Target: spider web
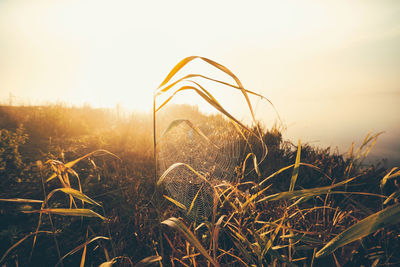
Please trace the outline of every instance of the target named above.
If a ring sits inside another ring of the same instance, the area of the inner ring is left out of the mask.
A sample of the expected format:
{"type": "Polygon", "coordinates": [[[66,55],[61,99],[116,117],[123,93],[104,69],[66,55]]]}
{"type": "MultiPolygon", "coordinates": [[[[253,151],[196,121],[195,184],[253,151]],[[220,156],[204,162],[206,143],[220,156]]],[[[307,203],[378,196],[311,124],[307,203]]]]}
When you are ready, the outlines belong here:
{"type": "Polygon", "coordinates": [[[193,207],[187,217],[196,220],[202,218],[206,218],[211,214],[214,196],[213,186],[220,183],[224,180],[231,181],[236,178],[236,168],[239,164],[242,158],[244,147],[244,143],[238,132],[231,123],[221,117],[198,121],[194,124],[208,137],[208,140],[201,136],[187,124],[182,123],[177,126],[164,135],[157,145],[158,151],[158,172],[161,176],[173,163],[185,163],[189,165],[199,173],[206,178],[207,182],[185,166],[180,166],[174,169],[167,175],[163,181],[168,192],[172,198],[183,204],[189,209],[194,199],[193,207]]]}

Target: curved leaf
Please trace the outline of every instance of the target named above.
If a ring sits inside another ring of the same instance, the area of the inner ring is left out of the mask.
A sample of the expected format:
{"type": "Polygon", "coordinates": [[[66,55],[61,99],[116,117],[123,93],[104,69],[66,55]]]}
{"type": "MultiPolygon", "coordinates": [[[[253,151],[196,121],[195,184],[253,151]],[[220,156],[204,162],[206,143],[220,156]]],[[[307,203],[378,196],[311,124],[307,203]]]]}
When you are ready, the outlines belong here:
{"type": "Polygon", "coordinates": [[[208,142],[218,149],[220,148],[212,142],[201,130],[190,121],[186,119],[178,119],[173,121],[168,125],[168,126],[166,130],[161,134],[158,140],[158,143],[162,138],[162,137],[166,135],[169,131],[183,123],[184,123],[190,127],[192,129],[200,136],[208,142]]]}
{"type": "Polygon", "coordinates": [[[328,255],[335,251],[337,249],[347,244],[362,238],[366,236],[375,232],[381,228],[396,224],[400,222],[400,204],[396,204],[381,211],[371,215],[359,222],[348,228],[330,241],[320,250],[316,254],[316,258],[328,255]]]}
{"type": "Polygon", "coordinates": [[[207,259],[211,264],[215,266],[219,266],[219,264],[213,260],[213,258],[209,255],[207,251],[202,245],[200,242],[191,231],[187,228],[183,222],[176,218],[172,217],[162,222],[162,224],[164,224],[179,231],[180,233],[184,235],[185,239],[199,251],[203,256],[207,258],[207,259]]]}
{"type": "Polygon", "coordinates": [[[148,265],[162,260],[162,257],[160,256],[151,256],[147,257],[143,259],[134,265],[134,267],[143,267],[148,265]]]}
{"type": "MultiPolygon", "coordinates": [[[[79,158],[69,162],[63,165],[68,168],[72,168],[75,164],[84,159],[93,155],[97,153],[102,153],[100,152],[111,155],[121,160],[119,157],[112,153],[106,150],[100,149],[95,151],[94,151],[87,154],[79,158]]],[[[46,181],[47,182],[48,182],[57,177],[57,174],[55,173],[49,177],[46,181]]]]}
{"type": "Polygon", "coordinates": [[[69,187],[67,188],[59,188],[55,189],[48,194],[46,201],[47,201],[51,198],[54,193],[60,191],[66,194],[70,195],[90,204],[94,205],[101,206],[101,205],[86,195],[79,191],[69,187]]]}
{"type": "Polygon", "coordinates": [[[26,203],[43,203],[43,201],[41,200],[24,199],[18,198],[13,198],[11,199],[0,199],[0,201],[7,202],[26,203]]]}
{"type": "Polygon", "coordinates": [[[279,200],[296,198],[305,197],[311,197],[319,195],[328,193],[331,189],[341,186],[348,183],[357,178],[358,177],[354,177],[349,179],[333,185],[329,186],[307,189],[293,191],[289,191],[278,193],[271,195],[268,196],[258,201],[258,202],[267,201],[274,201],[279,200]]]}
{"type": "Polygon", "coordinates": [[[301,146],[301,140],[299,140],[299,142],[297,150],[296,158],[294,167],[290,183],[289,191],[293,191],[296,183],[299,171],[300,164],[301,146]]]}
{"type": "Polygon", "coordinates": [[[42,213],[59,215],[66,216],[76,216],[93,217],[97,217],[103,220],[108,220],[108,219],[93,211],[89,209],[72,209],[60,208],[57,208],[53,209],[45,209],[33,211],[23,211],[23,213],[42,213]]]}

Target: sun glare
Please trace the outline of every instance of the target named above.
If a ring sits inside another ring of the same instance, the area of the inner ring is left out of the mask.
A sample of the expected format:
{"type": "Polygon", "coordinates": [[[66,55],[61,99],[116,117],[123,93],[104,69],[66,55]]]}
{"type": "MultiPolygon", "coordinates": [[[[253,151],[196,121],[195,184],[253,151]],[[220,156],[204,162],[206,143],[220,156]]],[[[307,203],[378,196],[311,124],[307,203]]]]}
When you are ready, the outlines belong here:
{"type": "MultiPolygon", "coordinates": [[[[356,135],[362,135],[371,130],[370,124],[365,118],[386,118],[384,127],[381,120],[377,119],[372,129],[387,130],[397,124],[394,108],[387,104],[393,94],[398,98],[399,68],[398,49],[400,26],[397,14],[400,9],[394,4],[386,4],[336,1],[327,3],[318,1],[257,1],[252,5],[239,4],[226,1],[206,2],[214,6],[211,10],[207,4],[195,5],[178,1],[159,1],[156,9],[151,2],[122,1],[52,1],[48,0],[34,1],[25,0],[15,1],[3,0],[0,4],[1,62],[0,97],[2,103],[31,104],[42,104],[58,102],[76,106],[88,104],[94,107],[122,107],[128,110],[151,111],[153,92],[174,65],[186,56],[197,55],[211,58],[230,68],[241,80],[246,88],[265,95],[274,103],[286,123],[293,126],[289,129],[289,136],[309,136],[312,141],[318,136],[326,136],[324,124],[328,115],[334,129],[345,129],[353,126],[353,120],[363,123],[356,135]],[[355,114],[352,99],[364,99],[363,103],[372,103],[377,107],[373,111],[362,106],[359,113],[355,114]],[[319,125],[310,132],[310,123],[319,125]],[[336,110],[339,102],[342,109],[336,110]],[[351,118],[345,114],[354,114],[351,118]]],[[[216,94],[227,109],[242,119],[249,115],[240,95],[230,93],[222,87],[199,80],[209,90],[216,94]]],[[[193,61],[178,76],[184,73],[200,73],[229,82],[233,80],[203,64],[193,61]]],[[[205,102],[194,95],[186,94],[175,102],[199,105],[200,109],[207,112],[214,111],[205,102]]],[[[260,108],[258,113],[262,121],[275,120],[273,113],[260,108]]],[[[339,133],[330,131],[333,137],[339,133]]]]}
{"type": "MultiPolygon", "coordinates": [[[[225,49],[227,43],[231,42],[234,46],[244,44],[254,35],[259,35],[261,43],[266,43],[270,47],[278,46],[319,32],[327,26],[327,20],[323,14],[324,8],[320,5],[303,5],[274,2],[263,3],[265,10],[254,10],[255,16],[243,18],[258,26],[243,28],[245,24],[239,21],[234,21],[232,27],[222,27],[213,20],[205,20],[190,27],[183,23],[180,18],[188,20],[189,16],[176,10],[167,20],[156,21],[157,16],[161,15],[159,11],[153,10],[151,5],[143,4],[140,8],[154,11],[154,15],[149,19],[139,12],[136,2],[122,1],[43,1],[37,2],[23,1],[16,3],[8,3],[8,11],[4,19],[18,28],[12,44],[17,62],[31,72],[25,81],[19,81],[15,74],[8,78],[8,88],[15,88],[15,95],[22,95],[29,88],[31,92],[26,95],[33,103],[39,98],[35,92],[46,92],[39,96],[47,101],[59,100],[77,105],[88,104],[95,106],[112,107],[118,104],[130,109],[147,110],[151,108],[151,99],[153,91],[171,66],[180,59],[192,54],[210,54],[215,53],[208,48],[209,44],[206,40],[207,35],[215,39],[216,50],[225,49]],[[234,40],[224,40],[218,43],[224,35],[230,35],[237,30],[243,33],[242,37],[234,40]],[[25,45],[28,49],[22,54],[18,54],[17,46],[25,45]],[[221,31],[204,30],[216,27],[221,31]],[[189,48],[194,44],[199,48],[193,49],[189,48]],[[27,56],[33,60],[26,62],[27,56]],[[24,8],[21,15],[21,5],[24,8]],[[319,23],[314,23],[317,18],[319,23]]],[[[336,23],[343,23],[342,19],[336,23]]]]}
{"type": "Polygon", "coordinates": [[[7,266],[181,266],[400,266],[400,164],[400,0],[347,0],[324,1],[316,0],[204,0],[200,1],[172,0],[146,1],[128,0],[0,0],[0,267],[7,266]]]}

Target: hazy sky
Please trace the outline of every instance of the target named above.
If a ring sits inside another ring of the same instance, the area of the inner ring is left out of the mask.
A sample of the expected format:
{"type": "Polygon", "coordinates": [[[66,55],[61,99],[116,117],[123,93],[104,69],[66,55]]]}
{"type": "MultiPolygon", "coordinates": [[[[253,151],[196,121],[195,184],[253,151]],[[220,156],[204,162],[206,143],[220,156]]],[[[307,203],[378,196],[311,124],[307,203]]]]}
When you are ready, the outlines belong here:
{"type": "MultiPolygon", "coordinates": [[[[246,88],[263,94],[274,103],[287,127],[286,136],[294,140],[300,137],[305,141],[313,141],[322,145],[338,145],[342,150],[349,147],[352,141],[359,141],[369,132],[387,131],[379,141],[375,151],[383,156],[400,158],[400,1],[171,1],[138,1],[8,0],[0,0],[0,101],[7,104],[11,93],[15,96],[14,103],[34,104],[57,101],[78,104],[89,103],[94,106],[114,106],[118,103],[127,108],[143,110],[151,107],[152,92],[172,67],[182,58],[192,55],[201,55],[217,61],[230,68],[242,81],[246,88]]],[[[188,65],[188,72],[209,74],[224,79],[224,77],[200,62],[188,65]]],[[[243,104],[237,104],[238,99],[224,92],[223,97],[227,106],[237,113],[243,112],[243,104]]],[[[271,111],[260,107],[257,116],[268,124],[276,118],[271,111]]]]}

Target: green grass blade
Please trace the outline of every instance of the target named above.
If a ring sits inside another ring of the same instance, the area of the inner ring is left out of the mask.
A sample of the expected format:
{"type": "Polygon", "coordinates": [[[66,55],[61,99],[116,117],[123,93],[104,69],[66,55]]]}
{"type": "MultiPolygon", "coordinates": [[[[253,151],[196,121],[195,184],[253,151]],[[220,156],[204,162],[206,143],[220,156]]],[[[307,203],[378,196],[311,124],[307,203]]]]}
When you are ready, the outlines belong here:
{"type": "Polygon", "coordinates": [[[396,224],[400,222],[400,204],[396,204],[385,209],[381,211],[371,215],[359,222],[350,227],[341,233],[330,241],[320,250],[316,253],[316,257],[322,257],[330,254],[339,248],[347,244],[362,238],[384,227],[396,224]]]}
{"type": "Polygon", "coordinates": [[[209,255],[207,251],[200,242],[191,231],[187,228],[183,222],[176,218],[172,217],[162,222],[162,224],[164,224],[170,227],[179,231],[191,245],[193,245],[207,260],[214,266],[219,266],[219,264],[213,260],[213,258],[209,255]]]}
{"type": "Polygon", "coordinates": [[[300,164],[301,146],[301,140],[299,140],[299,144],[298,145],[296,159],[292,175],[289,190],[289,192],[293,191],[295,186],[296,181],[298,176],[300,164]]]}

